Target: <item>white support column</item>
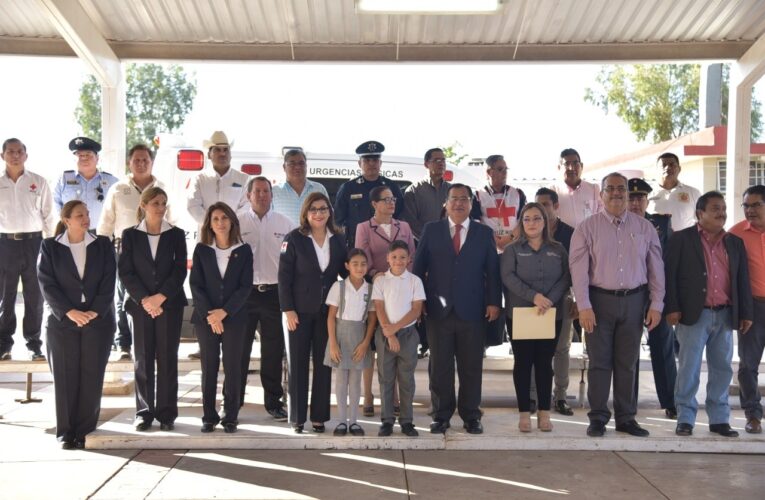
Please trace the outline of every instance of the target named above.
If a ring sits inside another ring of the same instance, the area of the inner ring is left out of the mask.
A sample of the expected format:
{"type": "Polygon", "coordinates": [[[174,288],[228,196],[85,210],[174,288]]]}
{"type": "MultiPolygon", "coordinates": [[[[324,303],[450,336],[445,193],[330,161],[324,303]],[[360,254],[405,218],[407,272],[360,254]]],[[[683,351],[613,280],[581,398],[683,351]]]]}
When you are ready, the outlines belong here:
{"type": "Polygon", "coordinates": [[[123,172],[125,161],[125,83],[120,60],[100,33],[97,27],[88,16],[78,0],[37,0],[40,6],[40,11],[52,24],[80,58],[85,63],[101,85],[102,91],[102,136],[101,141],[103,148],[100,161],[100,165],[116,174],[123,172]]]}
{"type": "Polygon", "coordinates": [[[742,199],[743,192],[749,185],[750,142],[751,130],[751,107],[752,87],[765,72],[765,37],[761,37],[751,46],[743,56],[731,65],[729,88],[728,119],[727,170],[726,202],[728,209],[728,220],[726,226],[728,227],[743,219],[743,212],[740,206],[742,199]]]}

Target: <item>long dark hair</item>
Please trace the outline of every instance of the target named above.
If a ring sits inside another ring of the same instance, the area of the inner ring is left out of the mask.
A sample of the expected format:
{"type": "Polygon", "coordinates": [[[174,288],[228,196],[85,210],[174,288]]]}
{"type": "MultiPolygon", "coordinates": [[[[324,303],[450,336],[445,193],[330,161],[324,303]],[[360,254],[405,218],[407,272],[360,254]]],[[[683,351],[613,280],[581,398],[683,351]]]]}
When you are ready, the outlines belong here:
{"type": "Polygon", "coordinates": [[[212,213],[216,210],[221,210],[230,219],[231,223],[229,234],[229,244],[234,244],[242,242],[239,221],[234,211],[225,202],[218,202],[208,207],[201,230],[200,241],[206,245],[212,245],[215,240],[215,236],[211,226],[211,221],[212,213]]]}
{"type": "Polygon", "coordinates": [[[326,227],[331,233],[336,234],[343,232],[336,224],[334,218],[334,210],[327,196],[320,192],[311,192],[306,198],[301,209],[299,219],[299,230],[301,234],[308,235],[312,232],[308,220],[308,210],[313,203],[317,201],[325,201],[329,209],[329,214],[326,227]]]}
{"type": "Polygon", "coordinates": [[[65,218],[70,218],[74,209],[79,205],[84,205],[87,207],[84,201],[80,200],[72,200],[65,203],[60,212],[60,219],[57,223],[55,230],[55,236],[62,234],[66,231],[67,227],[64,221],[65,218]]]}

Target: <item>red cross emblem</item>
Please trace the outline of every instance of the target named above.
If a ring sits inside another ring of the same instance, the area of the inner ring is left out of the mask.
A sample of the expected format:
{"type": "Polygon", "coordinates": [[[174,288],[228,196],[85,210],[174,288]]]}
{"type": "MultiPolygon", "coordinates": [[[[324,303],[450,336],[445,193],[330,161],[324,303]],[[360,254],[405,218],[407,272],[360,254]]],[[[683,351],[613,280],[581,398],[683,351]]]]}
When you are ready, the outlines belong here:
{"type": "Polygon", "coordinates": [[[515,217],[516,213],[516,209],[514,206],[508,207],[502,203],[499,207],[487,208],[486,213],[488,217],[493,218],[502,219],[502,226],[510,226],[510,217],[515,217]]]}

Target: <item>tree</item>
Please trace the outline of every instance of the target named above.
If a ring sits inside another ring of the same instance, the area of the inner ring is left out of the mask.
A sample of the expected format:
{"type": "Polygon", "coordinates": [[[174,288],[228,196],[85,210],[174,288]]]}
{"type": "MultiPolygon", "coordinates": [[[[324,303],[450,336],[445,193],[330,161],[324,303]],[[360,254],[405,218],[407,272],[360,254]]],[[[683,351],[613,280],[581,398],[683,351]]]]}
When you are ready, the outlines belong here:
{"type": "Polygon", "coordinates": [[[457,165],[469,155],[461,152],[462,145],[459,141],[454,141],[451,145],[447,146],[442,146],[441,148],[447,161],[457,165]]]}
{"type": "MultiPolygon", "coordinates": [[[[194,75],[187,75],[181,66],[176,65],[164,66],[157,64],[128,64],[126,68],[126,137],[128,145],[142,142],[150,145],[158,132],[175,132],[182,126],[193,105],[197,90],[194,75]]],[[[101,87],[92,75],[87,77],[80,90],[80,103],[75,111],[75,115],[84,135],[99,140],[101,136],[101,87]]]]}
{"type": "MultiPolygon", "coordinates": [[[[655,142],[666,141],[698,130],[699,113],[698,108],[700,73],[700,66],[695,64],[655,64],[657,65],[611,66],[602,67],[596,79],[600,89],[586,88],[584,97],[586,101],[602,108],[606,114],[612,111],[629,125],[638,140],[644,140],[648,137],[655,142]]],[[[752,136],[755,140],[762,131],[762,121],[759,101],[753,98],[752,115],[752,136]]],[[[728,69],[724,64],[722,96],[723,125],[727,119],[728,69]]]]}

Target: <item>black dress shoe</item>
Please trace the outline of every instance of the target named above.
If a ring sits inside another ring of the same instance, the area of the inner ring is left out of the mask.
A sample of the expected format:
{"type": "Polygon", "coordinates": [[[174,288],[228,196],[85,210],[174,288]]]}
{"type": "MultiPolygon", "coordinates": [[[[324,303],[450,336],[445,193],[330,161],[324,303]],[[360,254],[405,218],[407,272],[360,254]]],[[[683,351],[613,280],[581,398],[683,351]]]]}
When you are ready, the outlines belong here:
{"type": "Polygon", "coordinates": [[[600,437],[604,436],[605,432],[605,423],[598,421],[591,421],[588,427],[586,432],[589,437],[600,437]]]}
{"type": "Polygon", "coordinates": [[[441,419],[435,419],[430,425],[430,432],[435,434],[439,433],[441,434],[445,434],[450,425],[449,421],[439,420],[441,419]]]}
{"type": "Polygon", "coordinates": [[[354,423],[349,426],[348,431],[351,435],[358,437],[366,435],[365,434],[365,432],[362,427],[357,424],[358,423],[354,423]]]}
{"type": "Polygon", "coordinates": [[[207,422],[203,423],[201,430],[202,433],[210,433],[214,431],[215,429],[216,424],[215,424],[207,422]]]}
{"type": "Polygon", "coordinates": [[[572,408],[568,404],[565,400],[557,400],[555,404],[555,411],[560,414],[567,416],[573,416],[574,412],[572,408]]]}
{"type": "Polygon", "coordinates": [[[75,449],[75,445],[73,440],[66,439],[68,440],[65,440],[61,441],[61,448],[65,450],[70,450],[75,449]]]}
{"type": "Polygon", "coordinates": [[[725,437],[738,437],[739,433],[731,428],[727,422],[723,424],[710,424],[709,427],[710,432],[719,434],[725,437]]]}
{"type": "Polygon", "coordinates": [[[401,430],[403,434],[409,437],[417,437],[419,434],[415,427],[412,423],[403,423],[405,424],[401,424],[401,430]]]}
{"type": "Polygon", "coordinates": [[[173,431],[174,429],[174,424],[173,422],[169,422],[167,423],[161,423],[160,426],[160,430],[165,431],[173,431]]]}
{"type": "Polygon", "coordinates": [[[393,424],[391,423],[383,423],[380,427],[378,433],[378,437],[387,437],[392,435],[393,429],[393,424]]]}
{"type": "Polygon", "coordinates": [[[617,424],[615,428],[617,432],[623,432],[631,435],[637,437],[648,437],[650,432],[640,426],[635,420],[631,420],[622,424],[617,424]]]}
{"type": "Polygon", "coordinates": [[[274,418],[277,422],[286,422],[288,418],[287,414],[283,407],[278,407],[267,410],[267,413],[274,418]]]}
{"type": "Polygon", "coordinates": [[[8,351],[0,353],[0,361],[8,361],[12,360],[12,356],[10,351],[8,351]]]}
{"type": "Polygon", "coordinates": [[[233,433],[237,432],[237,424],[232,422],[228,422],[223,424],[223,428],[225,433],[233,433]]]}
{"type": "Polygon", "coordinates": [[[77,449],[81,450],[85,449],[85,439],[84,437],[82,438],[76,438],[74,441],[74,448],[77,449]]]}
{"type": "Polygon", "coordinates": [[[483,428],[480,420],[476,419],[471,419],[463,423],[463,427],[466,429],[467,433],[474,434],[483,434],[483,428]]]}
{"type": "Polygon", "coordinates": [[[346,435],[348,431],[348,427],[346,423],[341,423],[336,426],[336,427],[333,432],[333,435],[339,437],[344,436],[346,435]]]}
{"type": "Polygon", "coordinates": [[[324,433],[326,429],[325,425],[322,423],[312,423],[312,432],[317,433],[324,433]]]}
{"type": "Polygon", "coordinates": [[[46,357],[39,349],[37,350],[30,351],[30,357],[31,361],[46,361],[46,357]]]}
{"type": "Polygon", "coordinates": [[[681,436],[691,436],[693,432],[693,427],[691,424],[685,423],[678,423],[676,427],[676,432],[675,430],[676,435],[681,436]]]}
{"type": "Polygon", "coordinates": [[[135,427],[136,431],[142,432],[146,432],[147,431],[151,428],[153,422],[144,420],[140,420],[135,423],[135,427]]]}
{"type": "Polygon", "coordinates": [[[677,413],[676,408],[672,407],[673,408],[669,408],[665,409],[665,416],[669,419],[676,420],[677,418],[677,413]]]}
{"type": "Polygon", "coordinates": [[[293,425],[293,432],[297,434],[299,434],[303,433],[304,428],[304,424],[297,424],[293,425]]]}

